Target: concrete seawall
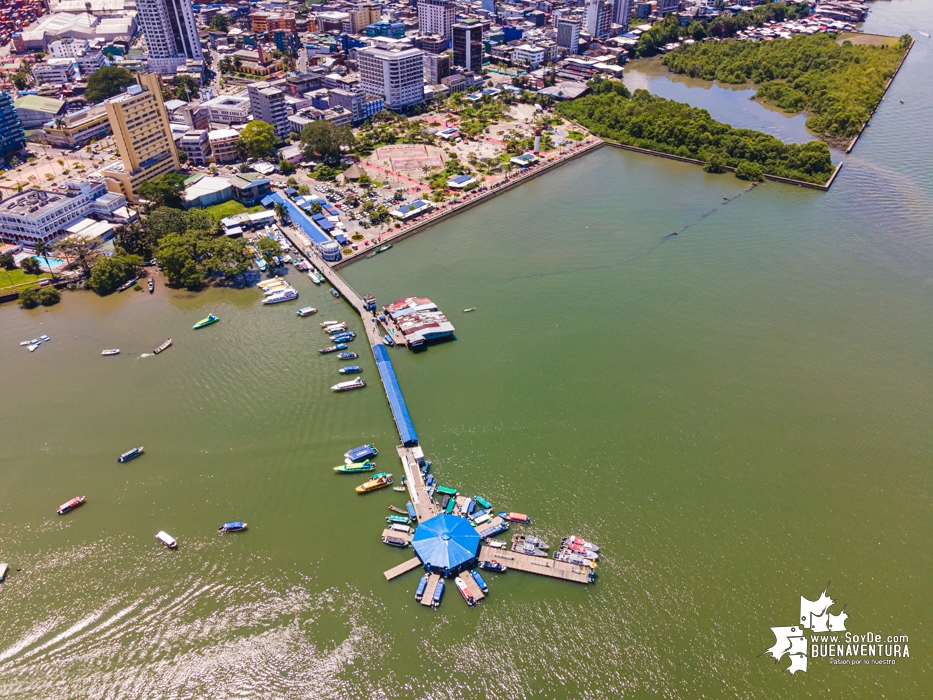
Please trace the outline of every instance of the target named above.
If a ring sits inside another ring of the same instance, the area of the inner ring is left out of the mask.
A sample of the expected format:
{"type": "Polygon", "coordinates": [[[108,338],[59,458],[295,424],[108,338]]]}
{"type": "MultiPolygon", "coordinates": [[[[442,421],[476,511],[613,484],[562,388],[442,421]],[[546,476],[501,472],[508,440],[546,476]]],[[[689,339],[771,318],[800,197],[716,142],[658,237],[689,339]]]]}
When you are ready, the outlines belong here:
{"type": "MultiPolygon", "coordinates": [[[[428,228],[457,215],[492,198],[517,187],[564,164],[601,148],[607,142],[597,139],[553,160],[544,162],[521,175],[517,175],[493,189],[471,196],[468,200],[459,202],[397,232],[391,230],[380,237],[380,243],[400,241],[423,231],[428,228]]],[[[351,257],[345,258],[331,265],[332,269],[340,269],[364,258],[367,251],[360,251],[351,257]]]]}

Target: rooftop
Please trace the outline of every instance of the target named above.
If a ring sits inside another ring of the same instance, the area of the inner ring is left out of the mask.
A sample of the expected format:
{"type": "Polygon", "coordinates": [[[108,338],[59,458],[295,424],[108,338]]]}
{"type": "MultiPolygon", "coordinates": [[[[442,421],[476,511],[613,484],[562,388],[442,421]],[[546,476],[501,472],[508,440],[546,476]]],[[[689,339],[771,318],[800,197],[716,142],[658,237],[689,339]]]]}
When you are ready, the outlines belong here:
{"type": "Polygon", "coordinates": [[[64,101],[48,97],[44,97],[37,95],[27,95],[14,100],[14,107],[17,109],[24,109],[28,110],[46,112],[50,114],[57,114],[65,105],[64,101]]]}

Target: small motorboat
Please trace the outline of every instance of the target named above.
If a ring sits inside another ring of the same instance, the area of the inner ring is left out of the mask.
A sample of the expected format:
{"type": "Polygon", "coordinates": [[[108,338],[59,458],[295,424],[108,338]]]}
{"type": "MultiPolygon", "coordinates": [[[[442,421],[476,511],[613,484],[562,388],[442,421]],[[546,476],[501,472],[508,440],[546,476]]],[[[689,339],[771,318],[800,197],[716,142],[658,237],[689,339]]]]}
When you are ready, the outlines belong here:
{"type": "Polygon", "coordinates": [[[465,313],[471,312],[476,310],[476,307],[471,307],[463,310],[464,314],[465,313]]]}
{"type": "Polygon", "coordinates": [[[526,543],[541,550],[545,550],[549,549],[549,545],[536,537],[529,535],[517,534],[512,537],[513,543],[526,543]]]}
{"type": "Polygon", "coordinates": [[[310,307],[304,307],[296,311],[296,315],[303,317],[309,316],[317,313],[317,309],[313,307],[309,306],[310,307]]]}
{"type": "Polygon", "coordinates": [[[367,444],[352,448],[344,454],[345,460],[348,462],[358,462],[367,460],[378,455],[378,450],[371,444],[367,444]]]}
{"type": "Polygon", "coordinates": [[[396,486],[392,488],[394,489],[393,490],[397,492],[404,492],[407,490],[406,487],[402,486],[396,486]]]}
{"type": "Polygon", "coordinates": [[[268,305],[291,301],[297,299],[299,295],[297,291],[290,287],[289,288],[275,292],[261,301],[261,304],[268,305]]]}
{"type": "Polygon", "coordinates": [[[346,463],[337,467],[334,467],[334,471],[340,473],[352,473],[373,471],[376,465],[368,460],[367,460],[362,463],[346,463]]]}
{"type": "Polygon", "coordinates": [[[338,372],[344,374],[351,374],[358,373],[362,372],[362,368],[360,366],[352,365],[348,365],[338,369],[338,372]]]}
{"type": "Polygon", "coordinates": [[[389,523],[408,525],[411,521],[407,516],[397,515],[391,515],[386,517],[386,521],[389,523]]]}
{"type": "Polygon", "coordinates": [[[458,494],[457,490],[451,487],[441,486],[443,485],[438,485],[437,492],[440,493],[452,496],[456,496],[458,494]]]}
{"type": "Polygon", "coordinates": [[[331,288],[330,291],[331,295],[335,297],[335,298],[339,298],[341,296],[340,295],[339,291],[335,288],[331,288]]]}
{"type": "Polygon", "coordinates": [[[345,382],[341,382],[331,387],[332,391],[338,392],[342,392],[365,388],[366,385],[365,381],[360,378],[356,378],[355,380],[345,382]]]}
{"type": "Polygon", "coordinates": [[[407,511],[394,505],[390,505],[389,504],[388,509],[392,511],[403,515],[407,513],[407,511]]]}
{"type": "Polygon", "coordinates": [[[330,333],[338,333],[343,332],[347,330],[347,324],[344,322],[335,322],[325,327],[324,328],[325,332],[330,333]]]}
{"type": "Polygon", "coordinates": [[[324,277],[320,273],[313,269],[308,273],[309,280],[310,278],[314,284],[319,285],[324,281],[324,277]]]}
{"type": "Polygon", "coordinates": [[[330,321],[325,321],[320,323],[321,328],[327,329],[326,328],[333,325],[340,324],[341,322],[333,320],[328,320],[330,321]]]}
{"type": "Polygon", "coordinates": [[[440,605],[445,586],[445,583],[443,579],[440,579],[437,583],[432,599],[432,604],[435,609],[440,605]]]}
{"type": "Polygon", "coordinates": [[[139,278],[134,278],[127,281],[123,284],[117,288],[117,292],[121,292],[125,291],[134,286],[137,282],[139,278]]]}
{"type": "Polygon", "coordinates": [[[347,349],[346,348],[346,344],[341,343],[336,345],[325,348],[319,349],[319,354],[325,354],[347,349]]]}
{"type": "Polygon", "coordinates": [[[482,569],[502,573],[506,572],[506,568],[503,564],[496,560],[490,560],[486,561],[482,561],[478,562],[478,566],[482,569]]]}
{"type": "Polygon", "coordinates": [[[483,593],[488,593],[488,586],[482,578],[479,573],[474,570],[470,570],[469,572],[471,576],[478,586],[483,593]]]}
{"type": "Polygon", "coordinates": [[[193,325],[193,329],[199,329],[213,324],[219,321],[220,319],[212,314],[193,325]]]}
{"type": "Polygon", "coordinates": [[[375,477],[355,488],[356,492],[362,494],[371,492],[388,486],[392,484],[392,479],[391,474],[385,474],[387,475],[375,477]]]}
{"type": "Polygon", "coordinates": [[[331,338],[332,342],[338,343],[345,342],[350,342],[354,340],[356,336],[355,332],[345,331],[332,335],[331,338]]]}
{"type": "Polygon", "coordinates": [[[383,252],[387,251],[392,248],[392,244],[386,244],[384,245],[378,249],[380,251],[378,252],[383,252]]]}
{"type": "Polygon", "coordinates": [[[172,345],[172,339],[170,338],[156,348],[153,352],[155,354],[159,354],[170,346],[172,345]]]}
{"type": "Polygon", "coordinates": [[[485,509],[491,509],[491,503],[482,497],[476,495],[475,499],[477,503],[485,509]]]}
{"type": "Polygon", "coordinates": [[[120,349],[107,349],[101,352],[102,356],[107,356],[116,355],[120,354],[120,349]]]}
{"type": "Polygon", "coordinates": [[[421,579],[416,590],[415,597],[416,601],[421,601],[426,588],[428,582],[429,576],[428,574],[424,574],[421,579]]]}
{"type": "Polygon", "coordinates": [[[37,344],[28,344],[27,348],[29,352],[33,352],[40,346],[37,344]]]}
{"type": "Polygon", "coordinates": [[[56,511],[59,515],[63,515],[73,510],[81,505],[85,502],[85,496],[80,496],[74,498],[63,504],[56,511]]]}
{"type": "Polygon", "coordinates": [[[390,335],[385,335],[383,339],[384,344],[388,346],[393,346],[394,342],[390,335]]]}
{"type": "Polygon", "coordinates": [[[149,277],[147,281],[148,289],[148,290],[151,295],[154,291],[155,285],[153,277],[149,277]]]}
{"type": "Polygon", "coordinates": [[[167,533],[163,531],[159,531],[155,536],[157,540],[168,548],[173,549],[177,547],[177,541],[167,533]]]}
{"type": "Polygon", "coordinates": [[[21,346],[27,346],[31,344],[30,341],[23,341],[18,344],[21,346]]]}
{"type": "Polygon", "coordinates": [[[41,340],[37,338],[31,340],[30,343],[37,346],[41,344],[41,340]]]}
{"type": "Polygon", "coordinates": [[[217,531],[225,533],[234,532],[238,532],[247,529],[247,523],[240,521],[225,522],[217,531]]]}
{"type": "Polygon", "coordinates": [[[0,563],[0,582],[4,581],[9,571],[9,565],[5,563],[0,563]]]}
{"type": "Polygon", "coordinates": [[[410,501],[406,503],[407,515],[411,521],[417,521],[417,514],[414,505],[410,501]]]}
{"type": "Polygon", "coordinates": [[[562,543],[568,545],[575,544],[581,546],[586,549],[593,552],[599,552],[599,547],[592,543],[585,541],[582,537],[574,536],[570,536],[562,539],[562,543]]]}
{"type": "Polygon", "coordinates": [[[455,583],[459,591],[467,604],[471,606],[475,605],[475,601],[473,596],[463,579],[459,575],[455,579],[455,583]]]}
{"type": "Polygon", "coordinates": [[[494,548],[503,549],[503,550],[507,548],[507,544],[499,540],[492,538],[488,538],[486,541],[486,545],[494,548]]]}
{"type": "Polygon", "coordinates": [[[122,454],[118,458],[118,463],[123,463],[133,459],[137,457],[143,453],[144,449],[141,445],[140,447],[135,447],[128,451],[122,454]]]}
{"type": "Polygon", "coordinates": [[[520,523],[531,524],[531,518],[525,514],[513,512],[499,512],[498,515],[504,520],[520,523]]]}
{"type": "Polygon", "coordinates": [[[44,342],[48,342],[52,339],[47,335],[43,335],[40,335],[40,339],[44,342]]]}

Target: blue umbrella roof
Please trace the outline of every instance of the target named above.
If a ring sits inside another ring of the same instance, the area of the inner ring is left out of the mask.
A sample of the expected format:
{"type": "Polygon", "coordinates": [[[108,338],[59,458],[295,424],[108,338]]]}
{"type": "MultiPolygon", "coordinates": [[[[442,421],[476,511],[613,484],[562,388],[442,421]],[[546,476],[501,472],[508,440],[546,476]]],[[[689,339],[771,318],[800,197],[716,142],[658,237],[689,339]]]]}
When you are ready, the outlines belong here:
{"type": "Polygon", "coordinates": [[[455,569],[475,558],[479,550],[480,538],[476,531],[466,519],[447,514],[440,514],[419,525],[415,531],[412,542],[413,549],[424,564],[435,569],[455,569]]]}

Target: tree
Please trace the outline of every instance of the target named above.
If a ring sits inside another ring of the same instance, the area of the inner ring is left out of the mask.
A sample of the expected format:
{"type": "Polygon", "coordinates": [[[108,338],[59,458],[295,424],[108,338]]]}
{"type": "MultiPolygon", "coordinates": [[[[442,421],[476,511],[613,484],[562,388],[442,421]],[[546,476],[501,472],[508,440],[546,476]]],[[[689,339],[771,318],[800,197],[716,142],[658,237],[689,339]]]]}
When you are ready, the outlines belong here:
{"type": "Polygon", "coordinates": [[[105,295],[113,292],[121,285],[136,274],[138,268],[142,266],[143,260],[140,256],[124,254],[110,257],[102,256],[98,259],[93,268],[87,285],[99,295],[105,295]]]}
{"type": "Polygon", "coordinates": [[[306,196],[310,195],[311,191],[309,185],[305,184],[299,184],[297,187],[298,193],[299,195],[306,196]]]}
{"type": "Polygon", "coordinates": [[[15,268],[15,261],[14,256],[10,253],[4,253],[0,255],[0,266],[6,270],[11,270],[15,268]]]}
{"type": "Polygon", "coordinates": [[[323,207],[320,201],[316,200],[310,205],[308,212],[311,216],[321,213],[323,207]]]}
{"type": "Polygon", "coordinates": [[[60,293],[56,287],[49,285],[50,286],[42,287],[38,290],[37,295],[38,301],[44,306],[50,306],[59,302],[61,298],[60,293]]]}
{"type": "Polygon", "coordinates": [[[168,173],[159,176],[150,181],[142,183],[136,190],[139,196],[150,201],[155,207],[169,207],[182,210],[184,205],[182,198],[185,176],[180,173],[168,173]]]}
{"type": "Polygon", "coordinates": [[[90,103],[98,103],[108,98],[119,94],[127,87],[135,83],[135,79],[130,71],[116,66],[105,66],[88,75],[85,99],[90,103]]]}
{"type": "Polygon", "coordinates": [[[761,168],[758,164],[747,161],[744,161],[736,167],[735,174],[737,178],[750,181],[757,182],[763,180],[763,173],[761,168]]]}
{"type": "Polygon", "coordinates": [[[34,248],[37,255],[42,257],[45,261],[46,268],[50,271],[53,281],[55,278],[54,272],[52,272],[51,267],[48,261],[47,253],[49,252],[50,248],[44,241],[40,241],[35,244],[34,248]]]}
{"type": "MultiPolygon", "coordinates": [[[[279,163],[279,167],[280,171],[284,174],[290,174],[295,172],[296,168],[294,164],[287,160],[282,159],[279,163]]],[[[288,179],[293,179],[292,177],[288,179]]]]}
{"type": "Polygon", "coordinates": [[[184,151],[179,150],[178,154],[178,158],[180,163],[182,164],[186,164],[188,159],[187,153],[184,151]]]}
{"type": "Polygon", "coordinates": [[[36,306],[38,302],[38,292],[36,287],[29,287],[20,291],[18,301],[23,308],[32,308],[36,306]]]}
{"type": "Polygon", "coordinates": [[[717,174],[725,172],[725,160],[718,154],[712,154],[707,160],[703,167],[705,172],[717,174]]]}
{"type": "Polygon", "coordinates": [[[281,249],[278,244],[272,239],[266,236],[262,236],[259,240],[256,245],[261,255],[271,269],[274,265],[274,261],[273,258],[281,253],[281,249]]]}
{"type": "Polygon", "coordinates": [[[274,207],[274,211],[276,216],[279,220],[284,222],[288,215],[288,211],[285,205],[280,202],[277,202],[274,207]]]}
{"type": "Polygon", "coordinates": [[[278,142],[273,126],[260,120],[253,120],[248,123],[241,133],[239,142],[251,158],[257,159],[272,158],[275,154],[275,148],[278,142]]]}
{"type": "Polygon", "coordinates": [[[197,289],[202,285],[205,275],[203,269],[199,267],[194,257],[193,242],[189,237],[174,233],[170,233],[160,241],[155,251],[158,258],[160,268],[172,284],[184,286],[190,289],[197,289]]]}
{"type": "Polygon", "coordinates": [[[53,247],[53,251],[69,259],[77,261],[85,274],[90,274],[91,267],[99,254],[99,243],[75,236],[69,236],[56,242],[53,247]]]}
{"type": "Polygon", "coordinates": [[[33,257],[27,257],[22,260],[20,264],[24,273],[36,275],[40,273],[40,264],[37,258],[33,257]]]}
{"type": "Polygon", "coordinates": [[[311,159],[317,153],[325,165],[332,166],[340,165],[341,147],[354,148],[356,141],[351,128],[346,125],[338,127],[326,120],[316,120],[306,125],[301,131],[300,139],[306,159],[311,159]]]}
{"type": "Polygon", "coordinates": [[[187,75],[180,75],[175,77],[174,84],[176,88],[174,97],[178,99],[183,99],[189,102],[192,98],[192,94],[197,95],[198,89],[194,79],[187,75]]]}
{"type": "Polygon", "coordinates": [[[220,60],[219,67],[221,73],[228,73],[232,72],[234,67],[231,58],[227,56],[220,60]]]}
{"type": "Polygon", "coordinates": [[[225,33],[229,31],[229,18],[225,15],[219,13],[214,15],[211,19],[209,27],[211,31],[223,32],[225,33]]]}

